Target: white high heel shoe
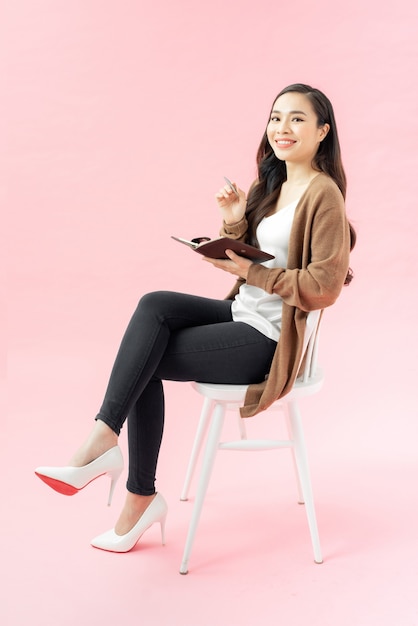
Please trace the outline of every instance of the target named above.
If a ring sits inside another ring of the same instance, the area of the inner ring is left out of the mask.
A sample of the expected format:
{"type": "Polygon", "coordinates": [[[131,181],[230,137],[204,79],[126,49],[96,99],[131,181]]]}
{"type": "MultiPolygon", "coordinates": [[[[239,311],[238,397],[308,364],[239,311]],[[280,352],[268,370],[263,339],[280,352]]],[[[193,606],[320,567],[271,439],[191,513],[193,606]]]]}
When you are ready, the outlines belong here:
{"type": "Polygon", "coordinates": [[[92,546],[103,550],[122,553],[130,551],[136,544],[145,531],[154,523],[159,522],[161,526],[162,545],[165,545],[165,524],[167,513],[167,504],[161,494],[157,493],[155,497],[132,529],[127,533],[123,535],[117,535],[113,529],[98,536],[91,541],[92,546]]]}
{"type": "Polygon", "coordinates": [[[109,476],[111,480],[108,502],[110,506],[116,483],[123,469],[123,458],[119,446],[114,446],[102,455],[85,466],[79,467],[68,466],[60,467],[51,467],[43,466],[36,468],[35,473],[38,477],[54,490],[65,495],[73,495],[82,489],[95,479],[105,474],[109,476]]]}

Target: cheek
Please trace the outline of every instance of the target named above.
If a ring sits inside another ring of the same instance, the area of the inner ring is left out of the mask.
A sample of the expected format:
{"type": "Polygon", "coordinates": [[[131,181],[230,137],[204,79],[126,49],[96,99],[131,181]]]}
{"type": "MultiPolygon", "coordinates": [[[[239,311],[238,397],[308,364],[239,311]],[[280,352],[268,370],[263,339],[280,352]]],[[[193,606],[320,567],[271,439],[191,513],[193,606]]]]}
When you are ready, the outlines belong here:
{"type": "Polygon", "coordinates": [[[268,126],[266,132],[268,141],[271,147],[273,147],[275,146],[274,141],[275,129],[270,126],[268,126]]]}

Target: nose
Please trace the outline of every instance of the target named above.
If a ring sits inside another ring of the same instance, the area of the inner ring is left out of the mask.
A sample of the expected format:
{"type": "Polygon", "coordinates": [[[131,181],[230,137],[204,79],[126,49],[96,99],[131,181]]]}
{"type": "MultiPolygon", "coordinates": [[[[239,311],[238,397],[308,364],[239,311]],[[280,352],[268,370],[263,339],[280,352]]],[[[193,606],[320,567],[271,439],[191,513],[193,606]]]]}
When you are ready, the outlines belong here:
{"type": "Polygon", "coordinates": [[[289,129],[288,122],[286,117],[283,117],[283,118],[279,120],[276,126],[276,130],[277,134],[281,134],[288,133],[289,129]]]}

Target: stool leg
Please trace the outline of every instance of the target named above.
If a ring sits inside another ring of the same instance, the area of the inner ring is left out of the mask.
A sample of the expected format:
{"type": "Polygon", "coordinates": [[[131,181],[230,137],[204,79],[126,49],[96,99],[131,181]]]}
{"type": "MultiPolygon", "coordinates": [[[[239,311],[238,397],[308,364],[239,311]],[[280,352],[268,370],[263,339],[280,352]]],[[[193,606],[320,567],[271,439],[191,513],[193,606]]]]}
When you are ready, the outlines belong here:
{"type": "Polygon", "coordinates": [[[202,467],[197,489],[196,496],[191,519],[185,545],[180,571],[181,574],[188,574],[188,565],[192,548],[206,493],[213,467],[215,458],[218,448],[225,415],[225,408],[222,404],[216,403],[213,412],[212,420],[208,434],[206,447],[202,463],[202,467]]]}
{"type": "Polygon", "coordinates": [[[213,401],[205,396],[198,426],[191,453],[184,483],[180,498],[181,501],[188,501],[188,493],[202,445],[203,441],[208,425],[213,405],[213,401]]]}
{"type": "Polygon", "coordinates": [[[242,418],[239,412],[240,411],[237,411],[238,415],[238,424],[240,435],[241,440],[246,440],[247,438],[247,434],[246,427],[245,418],[242,418]]]}
{"type": "Polygon", "coordinates": [[[300,414],[296,402],[292,401],[289,404],[289,417],[293,434],[295,455],[305,506],[314,554],[314,559],[316,563],[323,563],[316,518],[315,510],[306,449],[300,414]]]}
{"type": "MultiPolygon", "coordinates": [[[[304,504],[304,499],[303,492],[300,479],[298,465],[296,461],[295,449],[293,445],[290,449],[291,450],[292,460],[295,474],[297,482],[298,492],[298,504],[304,504]]],[[[294,437],[291,420],[289,414],[289,408],[286,402],[284,409],[287,429],[290,441],[294,441],[294,437]]]]}

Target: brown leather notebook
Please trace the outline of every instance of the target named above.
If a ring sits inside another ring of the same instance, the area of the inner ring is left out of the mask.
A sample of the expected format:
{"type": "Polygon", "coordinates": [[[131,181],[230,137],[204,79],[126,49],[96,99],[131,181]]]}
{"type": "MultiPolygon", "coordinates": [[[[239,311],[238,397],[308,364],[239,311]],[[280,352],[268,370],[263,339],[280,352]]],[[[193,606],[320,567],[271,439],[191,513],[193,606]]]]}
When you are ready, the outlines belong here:
{"type": "Polygon", "coordinates": [[[225,250],[229,249],[237,254],[250,260],[255,263],[259,263],[276,258],[274,256],[248,244],[226,237],[221,237],[216,239],[212,239],[205,237],[200,237],[189,240],[173,236],[173,239],[186,245],[204,256],[216,259],[228,259],[225,250]]]}

